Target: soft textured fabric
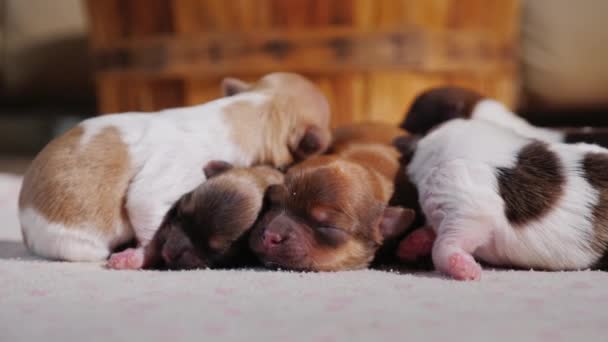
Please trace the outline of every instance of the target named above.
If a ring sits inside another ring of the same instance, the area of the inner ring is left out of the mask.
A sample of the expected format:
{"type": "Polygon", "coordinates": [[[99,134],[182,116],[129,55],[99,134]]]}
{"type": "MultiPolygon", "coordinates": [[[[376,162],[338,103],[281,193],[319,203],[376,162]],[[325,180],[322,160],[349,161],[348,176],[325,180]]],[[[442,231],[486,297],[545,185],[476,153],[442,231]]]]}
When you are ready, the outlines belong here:
{"type": "Polygon", "coordinates": [[[41,260],[29,255],[21,242],[16,211],[16,202],[20,178],[0,175],[0,341],[235,341],[444,341],[605,341],[608,337],[608,273],[587,271],[554,273],[522,271],[484,271],[480,282],[456,282],[432,273],[411,274],[370,270],[332,273],[302,273],[255,270],[216,271],[212,270],[171,272],[149,271],[110,271],[97,264],[54,262],[41,260]]]}

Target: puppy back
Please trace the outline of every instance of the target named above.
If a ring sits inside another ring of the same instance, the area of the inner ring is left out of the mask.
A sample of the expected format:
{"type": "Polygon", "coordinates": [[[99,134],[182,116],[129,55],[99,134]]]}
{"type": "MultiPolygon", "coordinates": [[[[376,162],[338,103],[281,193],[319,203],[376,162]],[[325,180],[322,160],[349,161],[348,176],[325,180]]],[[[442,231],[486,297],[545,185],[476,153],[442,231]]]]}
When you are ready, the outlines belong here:
{"type": "Polygon", "coordinates": [[[111,126],[102,129],[88,140],[86,144],[80,144],[86,130],[81,126],[77,126],[51,142],[39,153],[30,166],[24,177],[19,199],[19,207],[21,211],[31,209],[43,217],[49,222],[61,224],[67,229],[81,227],[85,224],[92,225],[101,235],[110,233],[118,222],[128,222],[123,204],[130,177],[130,159],[128,148],[122,140],[118,129],[111,126]]]}

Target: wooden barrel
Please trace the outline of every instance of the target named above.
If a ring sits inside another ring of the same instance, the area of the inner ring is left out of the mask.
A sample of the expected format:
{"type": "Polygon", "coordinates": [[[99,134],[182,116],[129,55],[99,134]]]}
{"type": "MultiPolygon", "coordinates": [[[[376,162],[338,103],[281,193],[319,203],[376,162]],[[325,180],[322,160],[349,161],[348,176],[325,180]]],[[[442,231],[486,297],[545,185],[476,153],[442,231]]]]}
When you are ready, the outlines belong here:
{"type": "Polygon", "coordinates": [[[87,0],[91,34],[91,47],[96,67],[96,77],[100,113],[108,113],[135,110],[156,110],[168,107],[197,104],[219,96],[219,81],[224,75],[252,80],[267,72],[278,71],[299,72],[313,79],[329,97],[334,114],[333,125],[356,121],[379,120],[393,123],[402,119],[404,111],[418,92],[433,86],[445,84],[469,86],[515,107],[518,93],[517,47],[519,0],[488,1],[483,0],[87,0]]]}

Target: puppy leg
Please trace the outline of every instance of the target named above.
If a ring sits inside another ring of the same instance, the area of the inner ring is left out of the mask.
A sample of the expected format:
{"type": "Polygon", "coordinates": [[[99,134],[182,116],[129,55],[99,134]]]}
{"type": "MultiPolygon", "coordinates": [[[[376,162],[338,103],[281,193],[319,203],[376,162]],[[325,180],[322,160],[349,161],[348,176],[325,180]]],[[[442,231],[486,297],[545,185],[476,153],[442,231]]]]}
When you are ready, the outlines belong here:
{"type": "Polygon", "coordinates": [[[107,268],[120,269],[138,269],[143,267],[144,261],[144,249],[149,243],[160,226],[165,215],[168,211],[173,203],[179,198],[179,194],[170,197],[154,195],[154,197],[146,198],[139,196],[127,198],[127,208],[130,220],[133,227],[138,245],[137,248],[128,249],[111,255],[107,264],[107,268]]]}
{"type": "Polygon", "coordinates": [[[143,267],[144,263],[144,248],[128,248],[128,249],[112,254],[109,259],[106,266],[111,269],[139,269],[143,267]]]}
{"type": "Polygon", "coordinates": [[[436,235],[432,228],[427,226],[415,230],[405,237],[400,243],[397,251],[397,255],[401,261],[408,262],[414,262],[420,257],[431,255],[433,245],[436,235]]]}
{"type": "Polygon", "coordinates": [[[445,220],[438,230],[438,235],[432,249],[432,257],[434,265],[439,271],[448,275],[458,280],[479,280],[481,276],[481,267],[474,259],[472,255],[478,247],[484,244],[488,241],[490,234],[490,228],[484,227],[483,222],[466,221],[462,221],[458,223],[445,220]]]}
{"type": "Polygon", "coordinates": [[[111,269],[131,269],[131,270],[147,268],[153,268],[158,267],[161,261],[161,257],[160,255],[163,243],[166,241],[169,227],[168,225],[162,225],[154,236],[154,238],[145,245],[141,245],[137,248],[129,248],[111,255],[106,266],[111,269]]]}

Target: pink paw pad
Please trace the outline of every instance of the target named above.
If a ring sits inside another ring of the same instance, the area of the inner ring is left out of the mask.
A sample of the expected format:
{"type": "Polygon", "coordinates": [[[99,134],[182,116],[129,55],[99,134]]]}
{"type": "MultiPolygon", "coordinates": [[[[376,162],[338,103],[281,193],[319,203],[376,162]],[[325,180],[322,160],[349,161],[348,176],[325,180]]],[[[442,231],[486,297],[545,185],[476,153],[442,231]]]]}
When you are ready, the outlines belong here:
{"type": "Polygon", "coordinates": [[[418,229],[409,234],[399,245],[397,253],[399,258],[403,261],[407,261],[411,262],[422,256],[427,256],[431,254],[433,245],[436,235],[431,229],[418,229]]]}
{"type": "Polygon", "coordinates": [[[481,267],[471,256],[460,253],[455,253],[450,255],[448,259],[448,274],[452,276],[455,280],[479,280],[481,276],[481,267]]]}
{"type": "Polygon", "coordinates": [[[106,266],[111,269],[139,269],[143,267],[143,263],[144,259],[142,249],[129,248],[123,251],[117,253],[113,253],[110,257],[108,261],[106,266]]]}

